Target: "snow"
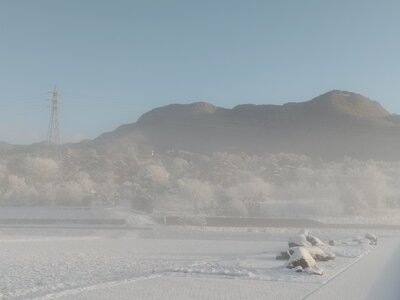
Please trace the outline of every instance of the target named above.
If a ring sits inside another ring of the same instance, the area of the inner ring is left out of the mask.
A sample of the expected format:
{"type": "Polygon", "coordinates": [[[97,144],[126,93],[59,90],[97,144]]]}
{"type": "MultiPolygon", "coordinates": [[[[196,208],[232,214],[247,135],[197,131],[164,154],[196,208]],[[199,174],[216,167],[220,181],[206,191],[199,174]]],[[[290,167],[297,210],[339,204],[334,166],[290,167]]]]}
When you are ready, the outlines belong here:
{"type": "Polygon", "coordinates": [[[307,235],[306,237],[307,241],[311,243],[314,246],[316,246],[320,247],[324,246],[324,243],[317,237],[311,235],[307,235]]]}
{"type": "Polygon", "coordinates": [[[0,219],[5,219],[9,218],[16,219],[54,219],[58,220],[69,219],[74,219],[78,220],[83,219],[107,219],[112,218],[109,210],[105,208],[73,207],[51,207],[47,206],[45,207],[1,207],[0,212],[0,219]]]}
{"type": "Polygon", "coordinates": [[[306,248],[302,247],[295,247],[290,249],[294,251],[293,252],[287,263],[287,267],[291,269],[293,269],[297,272],[305,270],[306,271],[312,273],[310,274],[315,274],[322,275],[323,271],[319,268],[316,262],[310,253],[306,248]]]}
{"type": "Polygon", "coordinates": [[[347,270],[341,273],[336,277],[328,281],[318,289],[307,296],[307,299],[368,299],[373,300],[375,299],[398,300],[400,296],[400,288],[399,284],[400,272],[400,256],[398,255],[400,248],[399,239],[388,239],[384,241],[384,245],[371,252],[366,259],[358,260],[347,270]]]}
{"type": "Polygon", "coordinates": [[[315,220],[325,223],[338,224],[372,224],[395,225],[400,225],[400,208],[393,208],[391,209],[383,209],[379,211],[379,213],[375,212],[374,214],[364,215],[340,216],[330,217],[326,216],[322,217],[316,217],[315,220]]]}
{"type": "Polygon", "coordinates": [[[168,278],[155,278],[128,283],[124,283],[116,286],[97,288],[80,293],[58,298],[62,300],[75,299],[102,299],[106,300],[118,298],[119,299],[175,299],[179,300],[198,299],[216,300],[245,299],[285,299],[292,300],[299,299],[306,293],[316,287],[311,285],[305,286],[300,283],[291,283],[290,288],[286,282],[273,281],[258,281],[221,279],[217,280],[209,278],[166,277],[168,278]]]}
{"type": "Polygon", "coordinates": [[[290,248],[290,245],[298,246],[309,247],[311,246],[311,243],[307,241],[306,236],[305,234],[300,234],[290,237],[288,243],[290,248]]]}
{"type": "Polygon", "coordinates": [[[306,296],[314,297],[314,293],[328,293],[320,299],[336,299],[332,293],[324,290],[363,262],[367,264],[361,275],[372,286],[380,280],[386,280],[382,285],[391,290],[390,278],[396,274],[400,261],[391,258],[400,245],[398,239],[394,238],[395,234],[379,233],[380,241],[379,246],[370,246],[367,239],[356,237],[366,235],[355,231],[312,230],[312,234],[324,241],[334,238],[337,243],[331,249],[337,256],[334,261],[317,262],[324,271],[323,276],[314,276],[305,272],[297,273],[286,268],[286,262],[275,260],[276,253],[287,248],[287,239],[297,233],[298,229],[277,228],[273,229],[217,228],[171,227],[153,226],[151,230],[66,230],[0,229],[0,298],[9,299],[211,299],[301,299],[306,296]],[[389,267],[384,265],[389,262],[394,263],[389,267]],[[387,271],[389,278],[383,276],[387,271]]]}
{"type": "Polygon", "coordinates": [[[155,223],[148,215],[138,212],[134,211],[130,209],[125,209],[115,208],[113,209],[107,209],[108,213],[115,218],[119,218],[124,219],[127,225],[131,227],[142,227],[152,225],[156,224],[155,223]]]}
{"type": "Polygon", "coordinates": [[[332,250],[327,248],[323,246],[319,247],[315,246],[310,246],[312,247],[308,247],[307,250],[312,257],[318,260],[326,260],[333,259],[335,258],[335,254],[332,250]]]}

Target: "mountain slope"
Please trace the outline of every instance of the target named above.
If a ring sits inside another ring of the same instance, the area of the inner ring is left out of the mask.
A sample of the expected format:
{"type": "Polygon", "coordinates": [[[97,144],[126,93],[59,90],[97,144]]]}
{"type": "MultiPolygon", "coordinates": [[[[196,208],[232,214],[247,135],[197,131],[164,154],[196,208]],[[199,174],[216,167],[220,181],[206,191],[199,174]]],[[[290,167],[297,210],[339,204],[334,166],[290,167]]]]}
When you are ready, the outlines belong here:
{"type": "Polygon", "coordinates": [[[202,153],[209,153],[219,151],[228,151],[254,153],[277,152],[298,153],[327,158],[349,156],[361,158],[392,159],[400,158],[396,151],[400,144],[400,127],[396,117],[390,114],[378,103],[358,94],[334,90],[326,93],[306,102],[280,105],[240,105],[230,109],[222,108],[203,102],[184,105],[175,104],[157,108],[143,115],[136,123],[122,126],[113,132],[99,137],[96,142],[112,142],[135,138],[135,136],[141,135],[141,142],[151,146],[155,151],[184,150],[202,153]]]}
{"type": "MultiPolygon", "coordinates": [[[[188,104],[173,104],[154,109],[144,114],[134,123],[123,125],[111,132],[104,133],[92,141],[88,140],[78,143],[61,145],[60,149],[74,149],[80,153],[95,150],[104,154],[124,152],[133,149],[151,154],[152,150],[161,153],[172,150],[180,150],[208,154],[215,152],[243,152],[251,154],[272,153],[293,153],[331,159],[342,158],[346,156],[363,159],[400,160],[400,116],[391,114],[378,103],[358,94],[344,91],[333,90],[306,102],[296,103],[292,102],[281,105],[263,105],[243,104],[230,109],[220,107],[204,102],[188,104]]],[[[19,146],[2,143],[0,147],[0,154],[15,153],[26,153],[37,156],[49,150],[44,142],[28,146],[19,146]]]]}

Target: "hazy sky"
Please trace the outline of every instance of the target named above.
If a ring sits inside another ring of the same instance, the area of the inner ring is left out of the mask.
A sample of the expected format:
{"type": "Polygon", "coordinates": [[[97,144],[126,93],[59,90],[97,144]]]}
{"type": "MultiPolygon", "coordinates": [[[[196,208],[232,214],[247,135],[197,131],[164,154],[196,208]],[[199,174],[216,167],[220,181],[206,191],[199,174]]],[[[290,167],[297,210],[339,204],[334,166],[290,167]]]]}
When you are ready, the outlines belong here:
{"type": "Polygon", "coordinates": [[[121,124],[134,122],[141,114],[157,106],[173,103],[186,103],[204,100],[222,106],[231,107],[241,103],[280,103],[306,100],[332,89],[342,89],[357,92],[379,101],[391,112],[400,113],[400,1],[302,0],[282,1],[220,0],[177,1],[91,0],[0,0],[0,140],[16,143],[36,142],[45,139],[49,117],[48,93],[56,83],[60,91],[62,103],[60,119],[63,142],[87,137],[91,138],[105,131],[110,131],[121,124]]]}

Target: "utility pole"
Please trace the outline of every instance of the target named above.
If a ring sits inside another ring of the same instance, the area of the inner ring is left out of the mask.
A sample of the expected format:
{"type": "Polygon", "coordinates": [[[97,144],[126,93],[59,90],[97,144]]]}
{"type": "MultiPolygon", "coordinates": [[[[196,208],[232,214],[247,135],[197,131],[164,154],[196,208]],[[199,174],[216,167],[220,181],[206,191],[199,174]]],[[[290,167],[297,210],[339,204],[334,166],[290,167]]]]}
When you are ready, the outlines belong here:
{"type": "Polygon", "coordinates": [[[48,128],[47,139],[48,144],[53,145],[59,145],[60,141],[59,126],[59,120],[58,116],[59,112],[59,95],[56,87],[54,87],[53,91],[50,93],[52,93],[51,104],[51,113],[50,120],[48,128]]]}

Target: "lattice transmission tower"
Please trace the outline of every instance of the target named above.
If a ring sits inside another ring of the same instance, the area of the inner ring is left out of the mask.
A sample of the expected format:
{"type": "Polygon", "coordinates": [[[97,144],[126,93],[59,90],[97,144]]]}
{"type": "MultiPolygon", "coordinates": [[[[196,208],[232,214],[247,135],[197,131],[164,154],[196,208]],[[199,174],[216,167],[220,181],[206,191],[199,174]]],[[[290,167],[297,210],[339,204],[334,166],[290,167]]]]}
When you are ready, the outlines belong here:
{"type": "Polygon", "coordinates": [[[51,101],[51,113],[50,120],[48,128],[47,136],[47,140],[48,144],[57,145],[59,145],[60,141],[59,124],[59,94],[56,87],[55,86],[52,92],[51,91],[52,97],[50,101],[51,101]]]}

